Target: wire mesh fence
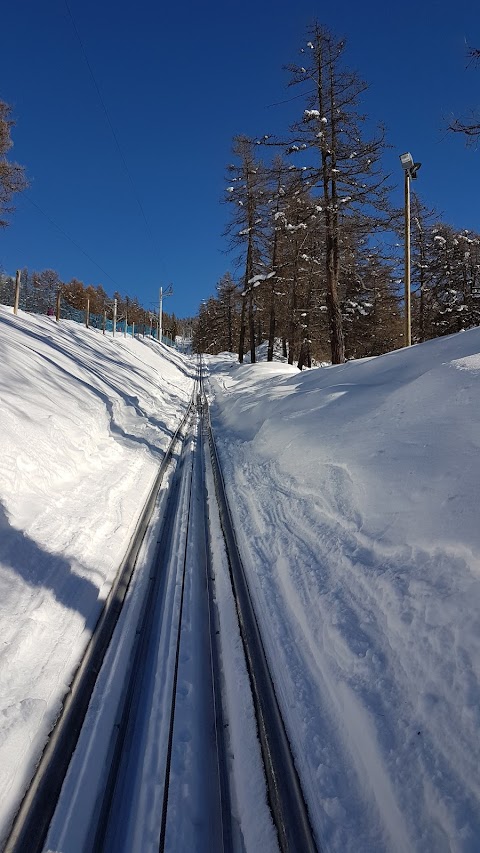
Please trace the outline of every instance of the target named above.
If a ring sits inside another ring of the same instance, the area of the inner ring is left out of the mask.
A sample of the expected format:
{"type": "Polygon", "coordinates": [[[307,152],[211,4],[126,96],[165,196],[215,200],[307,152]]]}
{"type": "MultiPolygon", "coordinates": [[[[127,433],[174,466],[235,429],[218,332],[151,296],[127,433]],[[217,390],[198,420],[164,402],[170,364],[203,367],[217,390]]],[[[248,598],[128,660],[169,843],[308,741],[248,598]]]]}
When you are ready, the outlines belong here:
{"type": "MultiPolygon", "coordinates": [[[[86,308],[80,309],[73,307],[60,297],[59,314],[59,319],[72,321],[114,335],[113,300],[108,302],[104,313],[88,313],[86,308]]],[[[20,287],[18,308],[26,312],[56,318],[57,310],[57,298],[58,292],[51,292],[46,288],[41,289],[20,287]]],[[[117,318],[115,330],[116,335],[149,337],[158,341],[158,320],[154,315],[146,313],[145,322],[136,323],[128,322],[128,318],[122,317],[117,318]]],[[[11,307],[15,305],[15,278],[8,276],[0,275],[0,304],[11,307]]],[[[167,335],[162,335],[162,342],[174,348],[175,342],[167,335]]]]}

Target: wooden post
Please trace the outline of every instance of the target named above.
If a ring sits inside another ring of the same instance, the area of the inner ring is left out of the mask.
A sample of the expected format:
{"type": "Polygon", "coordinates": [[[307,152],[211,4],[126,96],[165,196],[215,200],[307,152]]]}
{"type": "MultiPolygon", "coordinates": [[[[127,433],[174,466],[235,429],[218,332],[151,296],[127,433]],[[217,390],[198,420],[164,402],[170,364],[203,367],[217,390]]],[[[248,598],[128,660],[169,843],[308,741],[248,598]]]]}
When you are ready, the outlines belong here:
{"type": "Polygon", "coordinates": [[[90,301],[89,297],[87,297],[86,316],[86,327],[88,330],[89,326],[89,317],[90,301]]]}
{"type": "Polygon", "coordinates": [[[14,314],[17,315],[18,313],[19,300],[20,288],[20,270],[17,270],[16,273],[15,287],[14,308],[14,314]]]}
{"type": "Polygon", "coordinates": [[[58,288],[57,292],[56,303],[56,320],[58,323],[60,319],[61,301],[61,288],[58,288]]]}

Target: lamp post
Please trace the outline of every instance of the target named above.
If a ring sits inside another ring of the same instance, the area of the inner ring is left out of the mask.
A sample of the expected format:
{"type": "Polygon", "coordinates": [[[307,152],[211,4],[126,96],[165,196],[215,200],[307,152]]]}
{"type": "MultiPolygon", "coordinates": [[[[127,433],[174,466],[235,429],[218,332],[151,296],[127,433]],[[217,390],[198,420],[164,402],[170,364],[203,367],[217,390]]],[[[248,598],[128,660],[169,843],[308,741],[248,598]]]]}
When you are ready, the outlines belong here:
{"type": "Polygon", "coordinates": [[[410,179],[416,179],[418,170],[422,164],[418,162],[414,162],[411,154],[407,152],[399,156],[404,170],[404,184],[405,196],[404,205],[405,227],[405,250],[404,273],[405,315],[404,346],[411,346],[411,262],[410,239],[410,179]]]}

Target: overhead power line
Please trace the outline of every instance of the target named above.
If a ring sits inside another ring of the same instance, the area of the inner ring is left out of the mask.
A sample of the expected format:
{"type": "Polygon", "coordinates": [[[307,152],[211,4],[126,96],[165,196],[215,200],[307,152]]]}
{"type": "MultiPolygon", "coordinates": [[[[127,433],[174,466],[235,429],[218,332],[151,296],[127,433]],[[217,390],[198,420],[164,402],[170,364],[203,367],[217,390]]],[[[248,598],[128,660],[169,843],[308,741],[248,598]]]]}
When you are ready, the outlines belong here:
{"type": "Polygon", "coordinates": [[[113,283],[118,290],[120,289],[119,285],[84,249],[39,206],[26,192],[22,196],[27,199],[31,205],[38,209],[41,214],[68,240],[92,263],[113,283]]]}
{"type": "Polygon", "coordinates": [[[86,64],[91,77],[110,129],[125,172],[130,182],[134,197],[135,197],[145,225],[155,251],[158,251],[154,236],[146,215],[135,185],[133,178],[129,169],[112,122],[91,65],[89,61],[88,56],[69,5],[68,0],[64,0],[67,11],[80,46],[86,64]]]}

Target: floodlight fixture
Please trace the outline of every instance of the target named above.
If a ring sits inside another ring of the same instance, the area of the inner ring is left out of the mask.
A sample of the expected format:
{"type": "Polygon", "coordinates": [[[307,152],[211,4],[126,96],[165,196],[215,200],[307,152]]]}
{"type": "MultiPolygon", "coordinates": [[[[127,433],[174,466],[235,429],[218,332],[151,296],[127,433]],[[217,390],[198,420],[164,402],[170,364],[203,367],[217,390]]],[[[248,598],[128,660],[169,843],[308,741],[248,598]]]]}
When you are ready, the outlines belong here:
{"type": "Polygon", "coordinates": [[[400,155],[400,158],[402,166],[405,170],[409,170],[413,167],[414,163],[412,156],[409,152],[403,153],[405,154],[400,155]]]}
{"type": "Polygon", "coordinates": [[[401,165],[405,171],[406,176],[413,179],[416,179],[418,170],[421,166],[421,162],[414,162],[413,158],[409,151],[400,156],[401,165]]]}

